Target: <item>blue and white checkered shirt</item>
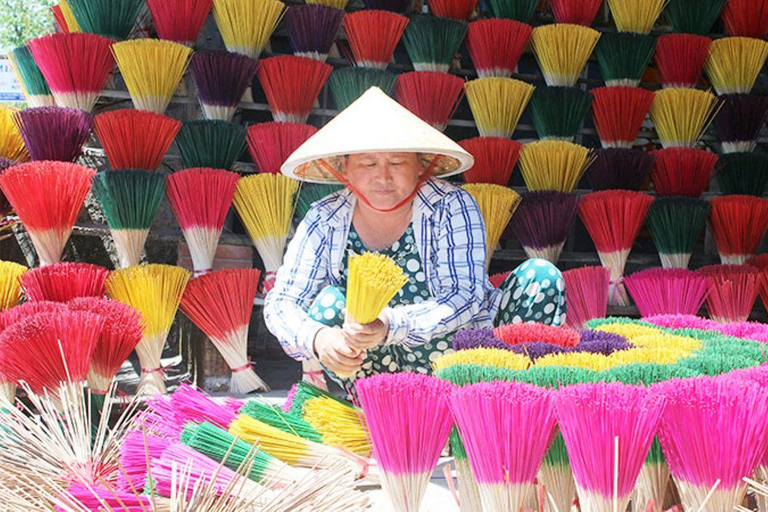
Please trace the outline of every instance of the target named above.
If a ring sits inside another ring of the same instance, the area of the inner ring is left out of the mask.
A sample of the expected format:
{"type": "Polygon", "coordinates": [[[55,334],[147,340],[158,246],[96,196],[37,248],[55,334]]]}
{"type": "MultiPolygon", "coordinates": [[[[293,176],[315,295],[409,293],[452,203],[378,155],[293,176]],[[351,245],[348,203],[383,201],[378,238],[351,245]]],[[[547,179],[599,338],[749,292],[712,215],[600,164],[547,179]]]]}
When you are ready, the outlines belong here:
{"type": "MultiPolygon", "coordinates": [[[[469,193],[444,181],[432,178],[423,185],[414,199],[412,224],[420,257],[422,261],[432,299],[416,304],[384,309],[390,323],[389,335],[385,343],[415,346],[463,328],[491,327],[496,295],[485,270],[486,236],[482,215],[476,202],[469,193]]],[[[340,284],[340,268],[356,201],[355,197],[347,188],[316,202],[298,227],[285,255],[283,264],[277,274],[274,286],[265,299],[264,314],[267,327],[278,339],[288,355],[299,360],[314,358],[313,346],[315,335],[324,325],[308,317],[307,311],[315,298],[325,286],[340,284]]]]}

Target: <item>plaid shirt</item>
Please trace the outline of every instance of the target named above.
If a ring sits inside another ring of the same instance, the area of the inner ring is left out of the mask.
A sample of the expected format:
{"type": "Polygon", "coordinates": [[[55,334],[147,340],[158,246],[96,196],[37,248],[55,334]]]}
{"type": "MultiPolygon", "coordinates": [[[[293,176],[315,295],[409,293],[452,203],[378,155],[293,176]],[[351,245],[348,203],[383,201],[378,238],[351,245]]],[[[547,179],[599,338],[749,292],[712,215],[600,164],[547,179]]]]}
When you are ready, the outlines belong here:
{"type": "MultiPolygon", "coordinates": [[[[386,343],[416,346],[463,328],[491,327],[491,313],[497,298],[485,271],[486,237],[482,216],[478,206],[469,193],[444,181],[432,179],[423,185],[414,199],[412,223],[419,253],[432,299],[416,304],[384,309],[391,325],[386,343]]],[[[313,343],[316,334],[324,325],[308,317],[307,311],[314,299],[325,286],[340,284],[340,268],[356,201],[355,197],[347,188],[316,202],[298,227],[285,255],[283,264],[277,274],[275,284],[265,299],[264,314],[267,327],[278,339],[289,356],[300,360],[314,358],[313,343]]]]}

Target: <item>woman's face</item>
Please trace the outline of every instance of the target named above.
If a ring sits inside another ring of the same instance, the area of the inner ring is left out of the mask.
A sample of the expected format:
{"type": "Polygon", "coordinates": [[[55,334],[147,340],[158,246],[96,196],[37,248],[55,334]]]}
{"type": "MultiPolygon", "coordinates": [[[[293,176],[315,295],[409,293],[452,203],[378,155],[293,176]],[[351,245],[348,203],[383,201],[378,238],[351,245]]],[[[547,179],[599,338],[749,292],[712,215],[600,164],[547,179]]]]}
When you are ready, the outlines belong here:
{"type": "Polygon", "coordinates": [[[382,210],[395,207],[409,196],[413,191],[425,170],[417,153],[365,153],[350,155],[342,159],[342,170],[354,189],[365,196],[374,207],[382,210]]]}

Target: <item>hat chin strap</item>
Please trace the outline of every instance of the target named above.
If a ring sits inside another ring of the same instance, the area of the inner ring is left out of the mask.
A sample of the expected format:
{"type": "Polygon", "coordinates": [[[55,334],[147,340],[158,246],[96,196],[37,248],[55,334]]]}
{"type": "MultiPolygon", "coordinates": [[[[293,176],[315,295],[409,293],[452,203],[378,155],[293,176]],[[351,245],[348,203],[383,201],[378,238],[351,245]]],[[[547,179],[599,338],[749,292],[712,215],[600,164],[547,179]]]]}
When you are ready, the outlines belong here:
{"type": "Polygon", "coordinates": [[[340,173],[330,164],[324,159],[320,159],[319,161],[323,167],[345,186],[351,190],[358,198],[362,202],[368,207],[378,212],[385,213],[389,213],[399,209],[413,200],[424,183],[429,180],[438,158],[436,155],[422,175],[412,191],[406,198],[393,207],[389,208],[379,208],[371,204],[369,200],[355,187],[350,183],[347,177],[340,173]]]}

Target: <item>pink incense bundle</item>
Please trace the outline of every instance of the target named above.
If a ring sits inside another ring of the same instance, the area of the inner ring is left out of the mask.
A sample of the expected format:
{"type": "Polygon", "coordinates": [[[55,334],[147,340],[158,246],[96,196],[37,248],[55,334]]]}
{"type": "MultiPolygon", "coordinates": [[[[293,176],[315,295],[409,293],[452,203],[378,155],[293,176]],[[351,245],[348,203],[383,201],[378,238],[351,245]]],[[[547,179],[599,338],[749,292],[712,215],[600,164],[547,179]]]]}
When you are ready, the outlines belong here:
{"type": "Polygon", "coordinates": [[[713,198],[709,200],[712,208],[708,224],[722,263],[738,265],[744,264],[749,258],[755,255],[768,227],[768,200],[758,197],[734,195],[727,195],[713,198]]]}
{"type": "Polygon", "coordinates": [[[95,34],[79,33],[53,34],[32,39],[29,43],[30,52],[52,92],[57,105],[64,107],[69,107],[91,112],[115,64],[111,49],[113,41],[95,34]]]}
{"type": "Polygon", "coordinates": [[[742,480],[751,476],[766,452],[768,441],[766,426],[768,419],[768,394],[762,385],[737,379],[719,379],[708,377],[699,377],[666,382],[658,385],[658,390],[665,396],[667,404],[659,429],[659,440],[686,510],[732,510],[744,501],[748,484],[742,480]]]}
{"type": "Polygon", "coordinates": [[[95,314],[104,319],[104,325],[91,358],[90,367],[87,378],[88,385],[92,392],[102,395],[107,393],[115,376],[123,364],[142,338],[142,317],[136,310],[121,302],[104,298],[87,297],[73,299],[69,304],[69,308],[73,311],[83,311],[95,314]]]}
{"type": "Polygon", "coordinates": [[[119,461],[123,469],[117,472],[117,487],[120,491],[127,492],[134,490],[138,493],[144,490],[146,484],[148,463],[160,457],[166,448],[172,444],[174,440],[154,435],[146,429],[135,429],[127,432],[120,445],[119,461]]]}
{"type": "Polygon", "coordinates": [[[622,278],[627,259],[641,228],[653,198],[649,195],[638,192],[622,190],[607,190],[587,194],[580,200],[579,216],[587,229],[596,247],[602,265],[611,271],[611,280],[609,292],[609,304],[626,306],[631,303],[622,282],[622,278]]]}
{"type": "Polygon", "coordinates": [[[567,307],[566,324],[573,329],[582,329],[587,321],[597,318],[606,318],[610,278],[610,272],[607,268],[599,266],[588,266],[562,272],[567,292],[567,307]]]}
{"type": "Polygon", "coordinates": [[[144,405],[147,407],[134,417],[134,423],[136,427],[147,431],[149,434],[171,440],[179,440],[184,427],[184,422],[177,419],[175,410],[168,395],[156,394],[144,399],[144,405]]]}
{"type": "Polygon", "coordinates": [[[444,131],[463,96],[464,86],[465,81],[455,75],[434,71],[414,71],[398,75],[395,87],[395,94],[399,103],[439,131],[444,131]]]}
{"type": "Polygon", "coordinates": [[[483,509],[490,511],[517,511],[525,509],[535,485],[535,480],[542,462],[555,435],[555,418],[552,392],[544,388],[525,383],[496,381],[471,385],[456,389],[450,399],[451,410],[456,421],[474,475],[477,481],[483,509]]]}
{"type": "Polygon", "coordinates": [[[69,505],[73,500],[77,508],[71,508],[56,507],[59,511],[70,510],[94,511],[105,510],[112,510],[124,512],[146,512],[152,509],[152,499],[147,496],[138,495],[130,490],[118,491],[110,487],[102,487],[77,483],[71,483],[65,493],[61,494],[60,499],[69,505]]]}
{"type": "Polygon", "coordinates": [[[425,375],[413,373],[380,374],[357,381],[355,386],[365,416],[373,447],[373,452],[381,472],[382,487],[389,500],[391,510],[406,511],[418,511],[428,483],[442,450],[445,446],[453,424],[448,402],[453,386],[446,381],[425,375]]]}
{"type": "Polygon", "coordinates": [[[104,149],[112,169],[140,169],[154,171],[158,169],[168,149],[182,126],[180,122],[164,115],[142,110],[125,109],[106,112],[98,115],[94,119],[95,131],[104,149]]]}
{"type": "Polygon", "coordinates": [[[593,100],[593,119],[603,148],[632,148],[635,144],[638,134],[654,100],[655,94],[651,91],[637,87],[610,86],[597,88],[592,90],[593,100]]]}
{"type": "Polygon", "coordinates": [[[295,150],[317,131],[316,127],[307,124],[291,122],[266,122],[253,125],[248,128],[247,135],[248,149],[255,166],[260,173],[279,174],[282,165],[295,150]]]}
{"type": "Polygon", "coordinates": [[[191,168],[172,173],[166,180],[166,194],[187,243],[193,263],[195,275],[205,274],[211,270],[225,219],[232,202],[239,175],[229,171],[207,168],[191,168]]]}
{"type": "Polygon", "coordinates": [[[710,283],[709,292],[706,301],[707,311],[712,319],[719,322],[742,322],[747,320],[759,293],[759,284],[760,274],[757,269],[744,265],[710,265],[698,269],[698,271],[707,277],[710,283]]]}
{"type": "Polygon", "coordinates": [[[22,320],[6,328],[0,335],[0,372],[10,380],[26,382],[32,391],[38,394],[49,393],[57,397],[61,385],[71,383],[78,387],[85,384],[90,365],[91,356],[96,346],[104,321],[100,316],[80,311],[63,311],[54,313],[40,313],[22,320]]]}
{"type": "Polygon", "coordinates": [[[664,314],[697,314],[706,299],[709,289],[709,279],[704,275],[687,269],[671,268],[652,268],[637,272],[625,278],[624,283],[643,317],[664,314]]]}
{"type": "Polygon", "coordinates": [[[675,148],[657,150],[650,153],[654,158],[654,163],[651,173],[651,177],[657,196],[682,196],[698,198],[703,192],[707,190],[715,167],[718,161],[717,155],[706,150],[691,148],[675,148]]]}
{"type": "Polygon", "coordinates": [[[563,347],[573,347],[579,343],[581,336],[577,331],[567,327],[555,327],[541,323],[536,323],[530,322],[528,323],[508,324],[499,326],[493,329],[494,336],[511,346],[523,343],[536,342],[540,342],[547,343],[563,347]]]}
{"type": "Polygon", "coordinates": [[[489,183],[503,186],[507,186],[518,160],[523,147],[521,143],[507,138],[491,137],[477,137],[460,141],[459,144],[475,158],[474,165],[463,174],[466,183],[489,183]]]}
{"type": "Polygon", "coordinates": [[[398,14],[381,10],[362,10],[345,15],[343,24],[356,66],[385,70],[392,59],[396,47],[408,23],[408,18],[398,14]]]}
{"type": "Polygon", "coordinates": [[[498,289],[503,283],[511,273],[511,269],[510,271],[502,272],[494,274],[489,276],[489,280],[494,288],[498,289]]]}
{"type": "Polygon", "coordinates": [[[158,38],[171,41],[193,47],[211,10],[213,2],[212,0],[178,0],[171,2],[164,0],[146,0],[152,17],[158,38]]]}
{"type": "Polygon", "coordinates": [[[555,401],[557,421],[564,439],[576,484],[581,509],[597,512],[613,512],[626,510],[643,464],[648,454],[664,410],[664,399],[646,387],[601,382],[568,386],[560,390],[555,401]]]}
{"type": "Polygon", "coordinates": [[[260,274],[259,269],[226,269],[205,274],[190,281],[185,290],[181,303],[181,309],[209,338],[216,347],[232,371],[229,390],[233,393],[248,393],[258,390],[269,391],[269,387],[253,370],[247,353],[248,337],[248,328],[253,308],[253,302],[257,291],[260,274]]]}
{"type": "Polygon", "coordinates": [[[76,298],[85,297],[104,297],[106,293],[105,282],[110,272],[105,268],[97,265],[77,262],[64,262],[31,269],[21,279],[22,287],[27,301],[43,301],[66,302],[76,298]]]}
{"type": "Polygon", "coordinates": [[[302,123],[306,122],[318,98],[319,94],[331,72],[332,66],[314,59],[287,55],[264,59],[260,61],[257,76],[263,88],[275,121],[302,123]]]}
{"type": "Polygon", "coordinates": [[[229,398],[223,403],[218,402],[198,388],[186,383],[182,383],[170,397],[173,414],[179,424],[190,422],[202,423],[207,422],[226,430],[231,422],[235,420],[242,403],[234,398],[229,398]]]}
{"type": "Polygon", "coordinates": [[[666,88],[677,88],[682,87],[695,88],[700,82],[703,68],[708,56],[708,51],[711,40],[705,36],[689,34],[667,34],[658,37],[656,46],[655,59],[662,86],[666,88]]]}
{"type": "Polygon", "coordinates": [[[603,0],[550,0],[549,4],[556,22],[590,27],[596,17],[603,0]]]}
{"type": "Polygon", "coordinates": [[[92,116],[88,113],[78,109],[51,106],[47,107],[30,108],[21,110],[14,115],[14,121],[20,132],[30,156],[31,160],[54,160],[70,162],[74,162],[81,156],[83,147],[90,137],[92,121],[92,116]]]}
{"type": "Polygon", "coordinates": [[[491,18],[471,22],[468,26],[467,39],[467,48],[477,72],[479,78],[492,77],[510,77],[515,71],[519,61],[530,39],[533,30],[531,26],[514,20],[508,19],[491,18]]]}
{"type": "Polygon", "coordinates": [[[47,161],[38,161],[13,166],[0,173],[0,188],[10,202],[25,228],[28,232],[42,266],[59,262],[66,243],[91,186],[91,180],[95,173],[93,169],[71,163],[47,161]]]}

